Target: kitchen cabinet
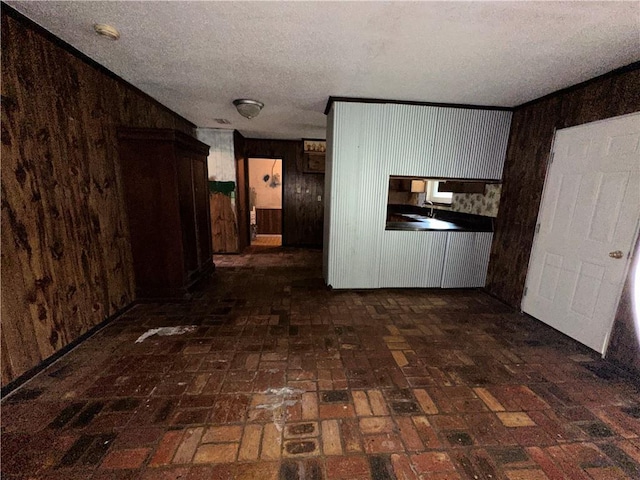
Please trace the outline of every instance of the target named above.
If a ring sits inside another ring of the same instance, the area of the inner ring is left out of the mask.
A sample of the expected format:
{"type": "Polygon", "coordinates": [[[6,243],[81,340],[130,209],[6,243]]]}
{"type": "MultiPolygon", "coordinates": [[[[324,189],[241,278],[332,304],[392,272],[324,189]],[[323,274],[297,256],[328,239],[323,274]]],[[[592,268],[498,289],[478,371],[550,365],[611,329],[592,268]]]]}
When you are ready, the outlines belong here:
{"type": "Polygon", "coordinates": [[[213,270],[207,167],[208,146],[183,133],[169,129],[136,129],[119,129],[119,150],[126,211],[128,219],[137,297],[182,297],[195,283],[213,270]]]}
{"type": "Polygon", "coordinates": [[[485,285],[493,232],[448,232],[446,251],[444,258],[441,284],[442,288],[484,287],[485,285]]]}
{"type": "Polygon", "coordinates": [[[457,232],[435,231],[412,231],[390,230],[385,232],[381,256],[382,260],[380,268],[379,281],[379,288],[461,288],[484,287],[485,283],[493,232],[477,232],[463,231],[457,232]]]}
{"type": "Polygon", "coordinates": [[[447,237],[448,233],[444,231],[415,232],[395,231],[385,231],[381,255],[381,260],[378,284],[379,288],[437,288],[441,286],[443,262],[446,253],[447,237]]]}

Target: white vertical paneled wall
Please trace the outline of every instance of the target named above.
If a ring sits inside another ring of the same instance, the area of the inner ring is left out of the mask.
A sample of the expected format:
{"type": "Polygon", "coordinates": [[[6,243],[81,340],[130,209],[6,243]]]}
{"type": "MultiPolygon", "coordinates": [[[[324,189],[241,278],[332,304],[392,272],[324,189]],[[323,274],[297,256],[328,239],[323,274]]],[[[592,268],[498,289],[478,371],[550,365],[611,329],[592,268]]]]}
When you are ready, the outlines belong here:
{"type": "Polygon", "coordinates": [[[236,165],[234,151],[233,130],[229,130],[205,128],[197,128],[196,133],[198,139],[210,146],[210,151],[207,162],[208,166],[208,176],[210,180],[225,181],[231,181],[236,182],[236,165]]]}
{"type": "MultiPolygon", "coordinates": [[[[335,102],[329,114],[327,135],[328,147],[325,177],[325,248],[324,271],[326,283],[336,288],[420,287],[433,285],[434,254],[446,246],[446,234],[442,232],[402,232],[385,230],[389,175],[454,178],[501,179],[512,113],[507,111],[387,104],[335,102]]],[[[444,256],[440,256],[440,281],[444,256]]]]}
{"type": "Polygon", "coordinates": [[[323,236],[323,275],[326,280],[328,277],[328,268],[330,253],[330,244],[331,218],[332,204],[331,197],[332,177],[333,173],[332,162],[334,146],[333,135],[334,130],[333,123],[334,116],[332,111],[328,116],[327,121],[326,147],[325,164],[325,183],[324,188],[325,204],[324,213],[323,236]]]}

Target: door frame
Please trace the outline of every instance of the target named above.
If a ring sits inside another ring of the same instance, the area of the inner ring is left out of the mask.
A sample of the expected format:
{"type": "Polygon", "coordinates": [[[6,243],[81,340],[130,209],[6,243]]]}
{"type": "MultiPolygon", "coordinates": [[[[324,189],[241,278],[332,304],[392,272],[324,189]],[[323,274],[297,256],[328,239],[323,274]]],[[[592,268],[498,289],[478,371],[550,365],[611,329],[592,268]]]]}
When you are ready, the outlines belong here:
{"type": "Polygon", "coordinates": [[[250,216],[250,211],[248,207],[250,206],[250,193],[249,170],[249,160],[256,159],[277,160],[281,162],[282,177],[281,182],[281,246],[285,246],[284,239],[284,226],[285,218],[284,214],[285,200],[285,160],[284,158],[271,155],[261,154],[256,155],[245,156],[244,160],[245,176],[244,175],[245,183],[244,188],[246,192],[247,204],[247,209],[246,222],[248,234],[249,246],[251,245],[250,216]]]}
{"type": "MultiPolygon", "coordinates": [[[[525,285],[524,294],[521,299],[519,308],[521,313],[528,315],[550,327],[557,331],[559,330],[532,316],[523,310],[523,306],[527,292],[532,259],[537,240],[537,226],[540,222],[542,211],[543,201],[547,192],[549,181],[549,173],[552,163],[552,157],[556,144],[557,134],[558,130],[567,130],[593,124],[606,122],[615,119],[636,115],[640,116],[640,112],[633,112],[628,114],[616,116],[563,128],[554,128],[551,146],[547,156],[543,188],[536,218],[536,225],[534,228],[534,236],[527,264],[527,273],[525,279],[525,285]]],[[[631,247],[626,257],[623,278],[616,295],[617,300],[616,305],[616,310],[609,321],[606,335],[604,341],[602,353],[598,352],[604,359],[608,350],[617,309],[620,303],[625,283],[630,274],[634,257],[633,254],[635,246],[640,238],[640,215],[636,222],[635,231],[631,247]]],[[[637,266],[640,270],[640,259],[637,266]]]]}

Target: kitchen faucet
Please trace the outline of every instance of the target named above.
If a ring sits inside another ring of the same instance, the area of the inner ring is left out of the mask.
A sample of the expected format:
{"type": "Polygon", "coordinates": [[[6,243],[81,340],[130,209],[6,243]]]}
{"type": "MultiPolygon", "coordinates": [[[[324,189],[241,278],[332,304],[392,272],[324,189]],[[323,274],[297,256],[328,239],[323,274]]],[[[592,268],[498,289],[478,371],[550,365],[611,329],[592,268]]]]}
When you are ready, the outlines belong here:
{"type": "Polygon", "coordinates": [[[430,211],[428,216],[430,217],[434,217],[434,204],[432,201],[425,199],[423,203],[423,206],[430,205],[430,211]]]}

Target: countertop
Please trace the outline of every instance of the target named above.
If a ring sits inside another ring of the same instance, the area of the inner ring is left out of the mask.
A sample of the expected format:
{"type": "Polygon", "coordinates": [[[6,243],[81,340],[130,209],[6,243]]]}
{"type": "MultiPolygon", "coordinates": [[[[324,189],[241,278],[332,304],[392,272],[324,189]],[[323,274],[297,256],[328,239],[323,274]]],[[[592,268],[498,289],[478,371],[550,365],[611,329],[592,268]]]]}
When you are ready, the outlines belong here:
{"type": "Polygon", "coordinates": [[[479,232],[493,232],[493,218],[484,216],[462,213],[445,210],[433,209],[434,215],[430,217],[430,209],[407,205],[389,205],[387,215],[386,230],[410,231],[456,231],[479,232]]]}

